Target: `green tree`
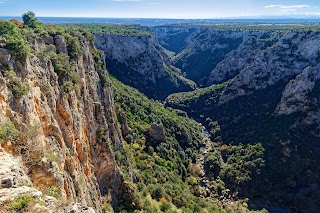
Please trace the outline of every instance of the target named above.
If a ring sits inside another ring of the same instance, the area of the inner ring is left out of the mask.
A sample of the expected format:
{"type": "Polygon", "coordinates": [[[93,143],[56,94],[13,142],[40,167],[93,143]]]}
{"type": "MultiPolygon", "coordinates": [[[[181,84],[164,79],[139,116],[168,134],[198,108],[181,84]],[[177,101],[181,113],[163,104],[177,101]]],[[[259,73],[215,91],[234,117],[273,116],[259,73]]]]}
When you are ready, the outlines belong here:
{"type": "Polygon", "coordinates": [[[81,45],[78,38],[74,37],[71,37],[67,39],[67,48],[70,55],[71,59],[75,59],[79,58],[82,53],[82,50],[81,45]]]}
{"type": "Polygon", "coordinates": [[[255,176],[259,175],[261,168],[265,165],[264,156],[264,149],[260,142],[256,144],[253,144],[233,146],[222,151],[222,156],[225,162],[222,167],[220,174],[221,177],[228,187],[235,190],[240,191],[241,187],[245,185],[250,180],[255,176]]]}
{"type": "Polygon", "coordinates": [[[35,13],[34,13],[30,11],[24,14],[23,15],[22,17],[24,24],[25,25],[31,28],[37,28],[40,24],[40,23],[37,19],[35,15],[35,13]]]}
{"type": "Polygon", "coordinates": [[[29,56],[30,52],[30,49],[28,45],[26,40],[24,39],[18,26],[11,22],[7,21],[0,21],[0,35],[4,37],[6,40],[6,48],[10,51],[11,55],[15,57],[16,60],[25,59],[29,56]]]}

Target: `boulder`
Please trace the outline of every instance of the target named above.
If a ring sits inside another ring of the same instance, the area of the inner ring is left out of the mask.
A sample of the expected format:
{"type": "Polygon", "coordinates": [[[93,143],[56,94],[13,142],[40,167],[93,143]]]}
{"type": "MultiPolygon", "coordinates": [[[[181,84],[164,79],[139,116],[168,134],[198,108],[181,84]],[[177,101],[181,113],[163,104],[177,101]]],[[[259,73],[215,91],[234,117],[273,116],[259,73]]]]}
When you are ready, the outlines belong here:
{"type": "Polygon", "coordinates": [[[154,140],[158,142],[166,142],[166,138],[164,133],[163,126],[161,125],[156,124],[152,124],[149,130],[149,136],[154,140]]]}
{"type": "Polygon", "coordinates": [[[57,49],[57,51],[60,55],[60,53],[64,53],[66,54],[68,53],[67,49],[67,45],[66,44],[65,39],[64,37],[60,35],[56,35],[54,38],[55,45],[57,49]]]}
{"type": "Polygon", "coordinates": [[[0,63],[3,65],[8,65],[10,63],[11,57],[11,56],[8,50],[3,48],[0,48],[0,63]]]}

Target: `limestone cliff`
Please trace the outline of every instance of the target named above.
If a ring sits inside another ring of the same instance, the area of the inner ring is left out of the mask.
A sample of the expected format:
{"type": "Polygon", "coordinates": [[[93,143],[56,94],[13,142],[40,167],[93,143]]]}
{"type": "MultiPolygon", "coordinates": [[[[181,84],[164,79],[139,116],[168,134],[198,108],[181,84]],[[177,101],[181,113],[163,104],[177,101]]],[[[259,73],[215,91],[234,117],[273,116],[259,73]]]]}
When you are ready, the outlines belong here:
{"type": "MultiPolygon", "coordinates": [[[[276,84],[281,80],[287,79],[291,79],[295,76],[303,72],[304,69],[309,66],[314,66],[318,64],[319,50],[319,33],[305,33],[291,32],[289,33],[279,34],[276,39],[277,42],[271,46],[259,52],[259,53],[255,58],[253,63],[244,68],[235,78],[233,82],[226,88],[224,93],[220,100],[222,102],[229,101],[237,97],[250,93],[250,89],[256,90],[260,90],[276,84]]],[[[247,52],[246,48],[237,51],[241,52],[247,52]]]]}
{"type": "Polygon", "coordinates": [[[242,43],[238,48],[228,53],[222,61],[218,63],[216,67],[211,71],[210,75],[207,80],[207,85],[209,86],[213,84],[217,84],[222,83],[231,79],[240,73],[244,69],[250,66],[254,63],[255,59],[260,52],[270,46],[275,42],[275,39],[258,39],[255,37],[251,37],[251,38],[242,43]]]}
{"type": "Polygon", "coordinates": [[[318,91],[320,76],[320,66],[319,64],[315,67],[308,67],[304,69],[302,73],[288,83],[284,91],[283,90],[281,101],[279,102],[275,112],[280,115],[290,115],[296,113],[307,113],[302,122],[306,125],[319,124],[320,120],[319,102],[318,91]]]}
{"type": "Polygon", "coordinates": [[[96,34],[96,47],[104,52],[105,59],[108,70],[116,77],[123,82],[138,89],[149,97],[155,99],[165,99],[170,94],[174,92],[190,91],[195,88],[195,84],[191,81],[183,77],[178,69],[172,66],[168,56],[162,47],[150,36],[119,36],[103,34],[96,34]]]}
{"type": "MultiPolygon", "coordinates": [[[[111,204],[115,205],[120,202],[126,192],[128,202],[131,188],[125,183],[124,178],[115,161],[113,151],[122,149],[122,138],[115,113],[112,91],[106,75],[98,67],[94,59],[92,51],[96,51],[94,44],[82,35],[69,35],[67,39],[62,35],[45,35],[29,38],[28,44],[31,49],[31,55],[26,59],[19,60],[12,56],[8,50],[0,47],[0,120],[2,129],[9,127],[16,129],[15,137],[5,137],[3,134],[1,146],[5,149],[0,156],[1,165],[6,162],[8,158],[22,158],[19,162],[19,169],[23,174],[23,183],[9,174],[2,174],[1,179],[4,187],[0,188],[0,200],[7,190],[13,192],[12,200],[16,198],[19,187],[27,193],[39,190],[44,194],[56,194],[59,199],[60,206],[80,205],[79,212],[83,212],[90,207],[92,211],[101,212],[101,196],[110,194],[112,199],[111,204]],[[81,46],[81,56],[69,62],[75,53],[69,49],[68,39],[77,39],[81,46]],[[62,57],[66,59],[59,62],[58,57],[62,57]],[[64,69],[71,63],[70,70],[64,69]],[[12,188],[16,181],[18,188],[12,188]],[[63,62],[65,66],[57,66],[63,62]],[[26,184],[33,188],[27,189],[26,184]],[[22,88],[26,89],[21,92],[22,88]]],[[[12,164],[18,165],[13,159],[12,164]]]]}
{"type": "Polygon", "coordinates": [[[186,73],[186,77],[193,80],[200,85],[207,85],[208,78],[210,74],[221,61],[232,51],[237,49],[241,43],[242,43],[253,37],[258,38],[265,34],[262,32],[239,31],[227,30],[220,30],[210,29],[210,27],[190,26],[162,26],[154,28],[155,34],[160,44],[169,50],[175,52],[176,55],[172,58],[173,63],[176,67],[180,68],[183,73],[186,73]]]}

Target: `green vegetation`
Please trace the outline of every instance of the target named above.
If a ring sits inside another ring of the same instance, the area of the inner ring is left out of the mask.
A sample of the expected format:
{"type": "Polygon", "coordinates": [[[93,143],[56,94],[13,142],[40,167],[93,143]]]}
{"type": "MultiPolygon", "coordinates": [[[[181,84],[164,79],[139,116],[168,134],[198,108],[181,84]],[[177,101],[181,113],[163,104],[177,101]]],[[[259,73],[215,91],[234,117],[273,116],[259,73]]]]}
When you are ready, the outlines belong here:
{"type": "MultiPolygon", "coordinates": [[[[301,138],[296,135],[306,135],[310,129],[300,129],[295,133],[291,128],[291,124],[298,120],[300,115],[277,117],[273,116],[276,105],[286,84],[282,82],[270,89],[263,90],[227,103],[219,104],[219,97],[233,80],[220,84],[185,93],[172,94],[166,101],[167,109],[162,103],[150,100],[139,92],[114,78],[110,78],[102,60],[100,51],[96,50],[93,45],[94,37],[82,29],[95,33],[104,33],[119,36],[150,36],[149,31],[139,26],[124,26],[103,24],[93,25],[80,24],[53,26],[40,25],[31,11],[24,15],[24,26],[15,21],[10,22],[0,21],[0,33],[6,40],[6,46],[17,61],[25,59],[31,54],[37,55],[40,61],[52,65],[62,90],[68,93],[77,88],[81,80],[78,69],[82,56],[84,61],[83,46],[87,41],[91,42],[89,48],[95,62],[95,69],[98,73],[103,87],[112,87],[118,121],[125,141],[123,149],[113,150],[116,160],[125,178],[125,184],[134,192],[131,198],[124,191],[115,212],[142,210],[146,212],[250,212],[247,208],[255,197],[262,197],[273,190],[273,186],[294,191],[303,184],[302,179],[313,185],[309,197],[317,201],[319,166],[309,159],[316,159],[320,150],[316,147],[317,137],[301,138]],[[196,163],[205,141],[202,131],[202,126],[187,116],[189,115],[206,124],[215,143],[214,148],[204,156],[204,169],[208,177],[211,197],[205,198],[201,196],[206,193],[202,185],[202,168],[196,163]],[[31,39],[40,39],[46,36],[53,36],[60,35],[65,39],[68,53],[59,53],[54,45],[47,44],[41,51],[32,50],[27,46],[31,39]]],[[[1,70],[8,82],[8,86],[16,98],[26,95],[29,91],[27,86],[12,68],[3,66],[1,70]]],[[[22,139],[36,137],[38,128],[32,127],[20,134],[12,122],[0,124],[0,142],[13,139],[18,136],[22,139]]],[[[11,203],[12,208],[19,211],[38,201],[31,197],[21,196],[11,203]]],[[[215,59],[206,59],[207,52],[195,56],[192,60],[192,70],[198,62],[205,65],[197,67],[203,70],[208,70],[207,64],[216,63],[215,59]]],[[[170,76],[174,77],[176,86],[181,81],[193,86],[193,82],[180,76],[180,71],[164,64],[163,67],[170,76]]],[[[46,193],[60,199],[60,187],[46,188],[46,193]]],[[[44,152],[43,156],[50,162],[59,162],[59,155],[44,152]]],[[[102,128],[96,131],[97,139],[103,141],[108,131],[102,128]]],[[[106,194],[103,209],[110,209],[111,197],[106,194]]],[[[49,83],[42,85],[44,94],[50,94],[50,87],[49,83]]],[[[176,57],[177,62],[182,60],[188,53],[189,49],[176,57]]],[[[226,52],[215,52],[214,55],[220,60],[226,52]]],[[[112,67],[121,74],[121,65],[116,64],[112,67]]],[[[165,86],[156,90],[170,89],[169,79],[165,86]]],[[[238,45],[238,40],[224,41],[220,41],[238,45]]],[[[288,201],[281,200],[282,203],[293,201],[297,197],[292,196],[288,201]]],[[[180,34],[180,39],[184,40],[187,34],[180,34]]],[[[68,155],[73,156],[75,151],[70,149],[68,155]]],[[[318,99],[317,90],[312,98],[318,99]]],[[[153,93],[151,86],[146,89],[153,93]]],[[[277,196],[267,201],[273,202],[277,196]]],[[[298,199],[300,204],[305,201],[298,199]]],[[[202,76],[193,76],[198,79],[202,76]]],[[[144,59],[142,55],[137,58],[144,59]]],[[[314,109],[319,109],[317,104],[314,109]]],[[[81,180],[80,186],[85,181],[81,180]]]]}
{"type": "Polygon", "coordinates": [[[27,84],[22,82],[21,79],[22,78],[17,77],[15,72],[14,71],[10,69],[9,71],[5,71],[4,74],[4,75],[8,80],[8,86],[11,90],[13,94],[16,98],[19,98],[28,94],[29,90],[29,88],[27,84]]]}
{"type": "MultiPolygon", "coordinates": [[[[148,59],[165,61],[164,59],[158,58],[149,58],[148,51],[136,55],[127,59],[126,63],[107,57],[106,60],[106,65],[111,74],[124,83],[133,86],[138,89],[150,98],[160,100],[164,100],[170,93],[181,91],[189,91],[195,88],[196,84],[192,81],[182,76],[180,70],[172,66],[168,66],[164,63],[160,64],[158,63],[152,63],[151,66],[146,67],[144,65],[148,59]],[[165,72],[168,74],[160,75],[152,75],[161,68],[161,72],[165,72]],[[147,75],[143,74],[139,71],[139,67],[145,67],[147,75]]],[[[94,34],[99,34],[117,36],[130,36],[139,39],[143,36],[151,37],[151,33],[150,29],[136,25],[123,25],[101,24],[65,24],[60,27],[71,30],[79,30],[77,29],[87,30],[94,34]]],[[[94,50],[89,50],[93,55],[99,70],[102,70],[104,65],[100,59],[101,52],[94,50]]],[[[163,51],[163,48],[154,43],[153,44],[154,50],[153,50],[156,56],[163,51]]]]}
{"type": "MultiPolygon", "coordinates": [[[[179,208],[184,207],[186,212],[193,212],[195,208],[200,208],[197,203],[197,199],[188,188],[187,184],[182,180],[188,176],[188,164],[192,162],[195,156],[191,156],[202,143],[200,134],[202,134],[198,124],[189,119],[184,117],[180,117],[172,111],[166,110],[158,103],[149,100],[136,90],[131,88],[112,78],[112,85],[114,89],[115,98],[119,119],[121,113],[125,113],[129,127],[133,130],[131,133],[125,136],[127,141],[125,148],[125,153],[116,153],[116,158],[120,166],[123,165],[122,170],[127,171],[127,165],[122,162],[127,158],[133,168],[135,179],[137,186],[136,194],[138,201],[138,207],[146,210],[155,211],[159,206],[160,200],[170,200],[179,208]],[[149,135],[149,131],[153,123],[157,123],[162,126],[165,136],[163,141],[156,140],[149,135]],[[186,208],[187,202],[189,207],[190,208],[186,208]],[[185,137],[182,133],[185,132],[185,137]]],[[[160,208],[171,208],[170,204],[163,202],[160,208]]]]}
{"type": "Polygon", "coordinates": [[[168,75],[164,76],[160,78],[157,77],[155,78],[156,82],[151,78],[139,72],[136,67],[145,65],[145,59],[151,57],[145,52],[130,58],[126,60],[126,63],[121,63],[118,61],[107,58],[106,61],[107,67],[111,74],[125,84],[130,85],[136,88],[140,91],[144,93],[147,97],[152,98],[158,100],[163,100],[170,94],[174,92],[183,91],[189,91],[195,88],[195,83],[181,76],[180,72],[177,68],[169,67],[163,64],[162,63],[160,67],[158,63],[152,64],[152,67],[149,67],[147,71],[151,73],[155,73],[155,70],[164,69],[168,75]]]}
{"type": "Polygon", "coordinates": [[[73,71],[70,63],[69,62],[69,57],[65,54],[64,53],[58,54],[52,52],[50,58],[55,71],[61,79],[68,77],[72,72],[73,71]]]}
{"type": "MultiPolygon", "coordinates": [[[[118,117],[122,130],[127,122],[129,129],[124,136],[126,142],[124,150],[115,152],[117,161],[125,175],[129,178],[129,171],[133,171],[135,194],[134,200],[135,206],[131,206],[131,210],[136,209],[143,209],[149,212],[155,212],[160,210],[168,212],[174,212],[178,210],[184,212],[246,212],[246,208],[241,205],[223,207],[221,203],[217,200],[204,198],[200,198],[201,189],[200,184],[200,174],[195,163],[198,151],[203,144],[203,138],[199,124],[185,116],[181,111],[177,111],[170,108],[166,109],[159,103],[150,100],[136,90],[123,84],[114,78],[111,78],[118,117]],[[122,119],[124,113],[127,120],[122,119]],[[177,112],[183,116],[179,116],[177,112]]],[[[234,176],[239,177],[241,172],[245,172],[246,176],[241,182],[246,182],[263,164],[259,164],[261,155],[260,145],[234,147],[229,151],[224,152],[222,156],[226,157],[224,165],[225,177],[231,180],[234,176]],[[246,161],[245,165],[231,170],[227,168],[240,161],[246,161]],[[233,159],[238,159],[235,163],[233,159]]],[[[126,209],[130,211],[128,206],[124,204],[117,210],[126,209]]],[[[234,183],[230,181],[230,186],[234,183]]]]}
{"type": "Polygon", "coordinates": [[[35,15],[36,14],[30,11],[22,15],[22,20],[23,18],[24,25],[34,29],[40,28],[44,27],[42,25],[37,19],[35,15]]]}
{"type": "Polygon", "coordinates": [[[35,199],[31,196],[26,195],[22,195],[17,198],[11,203],[11,207],[16,210],[20,210],[28,206],[29,204],[30,203],[34,201],[35,199]]]}
{"type": "Polygon", "coordinates": [[[0,38],[1,36],[5,38],[6,43],[5,47],[9,50],[12,56],[17,60],[23,60],[27,58],[30,54],[30,49],[26,40],[26,38],[23,34],[23,29],[19,28],[17,25],[12,22],[0,20],[0,38]]]}
{"type": "Polygon", "coordinates": [[[66,28],[76,29],[80,29],[96,34],[105,34],[117,36],[151,36],[151,31],[146,27],[145,27],[138,25],[127,25],[107,24],[63,24],[62,26],[66,28]]]}
{"type": "Polygon", "coordinates": [[[78,59],[81,55],[82,57],[83,51],[81,47],[81,45],[78,38],[76,37],[68,36],[67,39],[67,48],[70,55],[71,59],[78,59]]]}
{"type": "MultiPolygon", "coordinates": [[[[51,61],[54,67],[55,72],[59,75],[59,83],[64,86],[64,90],[68,92],[72,91],[79,84],[81,79],[79,74],[77,72],[77,60],[83,56],[83,50],[81,44],[82,40],[85,39],[90,42],[90,49],[94,50],[93,45],[94,37],[89,33],[81,29],[77,29],[64,26],[60,26],[44,25],[38,21],[33,12],[30,12],[23,14],[23,24],[16,20],[6,21],[0,20],[0,37],[4,37],[5,48],[9,50],[14,59],[23,62],[32,54],[37,56],[41,59],[51,61]],[[68,54],[58,52],[56,48],[53,44],[49,44],[43,49],[39,51],[30,48],[29,42],[33,43],[36,39],[40,40],[46,37],[52,36],[53,37],[57,35],[62,36],[66,43],[68,54]]],[[[28,87],[17,77],[13,71],[13,68],[7,68],[2,66],[4,74],[9,80],[9,86],[16,97],[20,97],[26,95],[28,92],[28,87]]],[[[100,56],[95,52],[94,57],[96,62],[98,62],[100,56]]],[[[97,64],[102,71],[103,68],[103,63],[97,64]]]]}
{"type": "Polygon", "coordinates": [[[195,105],[198,101],[199,102],[207,104],[213,102],[214,104],[217,100],[218,102],[218,97],[220,97],[220,94],[226,86],[230,84],[233,80],[231,80],[222,84],[214,85],[204,88],[200,88],[190,92],[176,93],[169,96],[166,100],[166,105],[170,107],[174,105],[174,108],[182,109],[186,109],[190,106],[197,106],[195,105]]]}
{"type": "Polygon", "coordinates": [[[115,100],[117,105],[118,110],[124,112],[128,120],[129,127],[133,130],[133,132],[140,142],[144,142],[147,150],[149,146],[153,147],[155,151],[161,150],[165,153],[162,157],[174,162],[173,163],[174,169],[185,175],[187,166],[193,159],[186,156],[185,152],[194,153],[203,143],[201,139],[202,136],[199,124],[186,117],[182,117],[177,115],[173,109],[169,110],[165,109],[159,103],[148,100],[147,98],[137,91],[127,86],[112,78],[112,85],[114,89],[115,100]],[[166,136],[165,141],[160,141],[148,136],[148,132],[150,129],[152,124],[157,124],[162,126],[165,136],[166,136]],[[181,164],[178,167],[177,163],[181,164]]]}
{"type": "Polygon", "coordinates": [[[200,29],[220,31],[240,31],[263,32],[288,32],[292,31],[299,32],[306,32],[311,31],[316,32],[320,30],[320,24],[315,22],[293,23],[262,23],[236,22],[231,23],[190,23],[176,24],[172,24],[164,26],[159,26],[158,28],[164,27],[169,29],[170,27],[175,28],[179,27],[183,29],[187,27],[193,29],[200,29]]]}
{"type": "Polygon", "coordinates": [[[240,192],[244,184],[248,184],[252,177],[256,177],[260,174],[260,170],[264,165],[263,155],[264,153],[264,149],[261,144],[247,145],[243,145],[241,144],[237,146],[231,146],[231,148],[227,148],[221,151],[222,157],[225,163],[222,165],[221,174],[222,179],[228,187],[236,192],[240,192]]]}
{"type": "Polygon", "coordinates": [[[31,205],[39,204],[43,206],[45,206],[46,205],[44,201],[37,199],[29,195],[20,195],[20,196],[16,198],[9,204],[10,208],[14,210],[15,211],[19,212],[31,205]]]}
{"type": "Polygon", "coordinates": [[[16,128],[14,124],[10,121],[3,123],[0,124],[0,143],[4,141],[5,140],[9,140],[14,139],[17,135],[18,137],[19,132],[16,128]]]}
{"type": "Polygon", "coordinates": [[[50,187],[47,189],[48,193],[46,193],[50,196],[55,197],[53,198],[59,199],[61,198],[60,189],[59,187],[50,187]]]}
{"type": "Polygon", "coordinates": [[[243,38],[237,36],[233,37],[227,36],[232,32],[226,31],[218,31],[212,27],[200,27],[201,25],[193,24],[195,25],[171,26],[164,26],[156,27],[155,32],[163,36],[159,36],[159,42],[169,50],[175,52],[176,54],[172,59],[173,65],[179,68],[186,77],[196,82],[200,87],[206,84],[206,80],[214,69],[225,57],[230,52],[238,48],[243,41],[243,38]]]}
{"type": "MultiPolygon", "coordinates": [[[[312,193],[316,193],[315,189],[319,187],[319,178],[311,174],[317,174],[320,170],[319,165],[310,159],[319,159],[314,153],[320,151],[317,144],[318,139],[315,135],[319,132],[315,126],[297,126],[293,128],[293,124],[297,123],[305,116],[302,112],[289,115],[278,116],[274,114],[274,110],[279,102],[287,81],[284,80],[269,88],[255,91],[246,96],[241,96],[236,99],[223,104],[219,104],[219,97],[224,90],[222,85],[213,86],[187,93],[175,94],[171,95],[167,100],[167,106],[186,111],[189,115],[206,124],[212,135],[212,139],[218,142],[238,147],[242,147],[246,145],[252,146],[259,140],[265,150],[263,156],[264,162],[259,158],[261,152],[259,147],[251,147],[250,149],[255,148],[254,157],[258,160],[245,163],[249,158],[235,157],[224,157],[223,161],[218,156],[219,152],[209,155],[207,161],[207,169],[212,172],[213,176],[220,177],[226,186],[234,192],[239,192],[239,197],[252,199],[257,198],[269,199],[273,203],[286,206],[290,206],[293,200],[300,200],[295,206],[303,209],[304,207],[299,204],[308,202],[311,206],[318,198],[316,195],[311,198],[299,191],[302,185],[308,188],[312,193]],[[295,190],[300,193],[292,195],[289,192],[295,190]],[[231,159],[232,163],[227,167],[223,167],[224,163],[229,164],[231,159]],[[283,190],[274,192],[275,188],[283,190]],[[268,197],[272,193],[275,197],[268,197]],[[309,150],[313,150],[311,154],[309,150]]],[[[237,156],[237,148],[235,150],[221,153],[237,156]]],[[[217,183],[211,184],[216,187],[217,183]]]]}
{"type": "Polygon", "coordinates": [[[70,60],[69,56],[63,53],[57,54],[53,52],[51,52],[49,57],[50,57],[54,70],[58,75],[59,76],[59,80],[63,86],[64,91],[67,92],[71,92],[75,87],[75,86],[79,84],[81,80],[80,76],[76,70],[76,61],[74,60],[70,60]]]}
{"type": "Polygon", "coordinates": [[[10,208],[14,210],[15,211],[19,212],[31,205],[38,204],[45,206],[46,205],[44,201],[37,199],[29,195],[20,195],[20,196],[16,198],[9,204],[10,208]]]}

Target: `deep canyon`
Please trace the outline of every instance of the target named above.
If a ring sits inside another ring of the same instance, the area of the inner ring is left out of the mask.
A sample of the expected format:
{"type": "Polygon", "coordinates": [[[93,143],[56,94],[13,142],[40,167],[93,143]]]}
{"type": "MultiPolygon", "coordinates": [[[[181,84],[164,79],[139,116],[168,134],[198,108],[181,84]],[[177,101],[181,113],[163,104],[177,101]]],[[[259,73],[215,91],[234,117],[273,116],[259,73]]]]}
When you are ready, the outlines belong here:
{"type": "Polygon", "coordinates": [[[134,26],[135,31],[124,28],[124,33],[104,32],[91,32],[87,29],[45,26],[38,28],[19,27],[8,21],[1,21],[0,38],[0,182],[0,209],[4,212],[160,212],[249,212],[316,212],[320,207],[319,187],[320,117],[320,32],[311,28],[291,29],[264,27],[247,27],[236,28],[227,24],[222,27],[211,25],[192,24],[159,26],[150,28],[134,26]],[[35,205],[16,206],[22,198],[35,205]],[[204,134],[202,124],[208,129],[209,135],[204,134]]]}

